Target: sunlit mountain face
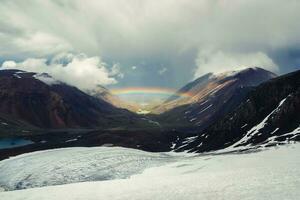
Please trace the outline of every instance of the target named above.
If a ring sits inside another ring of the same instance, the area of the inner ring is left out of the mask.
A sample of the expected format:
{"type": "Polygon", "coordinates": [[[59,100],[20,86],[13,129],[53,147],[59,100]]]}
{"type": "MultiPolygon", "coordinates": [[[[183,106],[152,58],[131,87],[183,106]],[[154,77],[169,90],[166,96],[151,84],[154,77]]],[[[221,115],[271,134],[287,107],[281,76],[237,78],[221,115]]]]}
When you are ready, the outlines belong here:
{"type": "Polygon", "coordinates": [[[299,200],[300,192],[300,144],[300,0],[81,0],[0,0],[0,200],[50,200],[54,199],[79,200],[120,199],[141,200],[193,200],[197,199],[206,200],[244,200],[277,199],[299,200]]]}

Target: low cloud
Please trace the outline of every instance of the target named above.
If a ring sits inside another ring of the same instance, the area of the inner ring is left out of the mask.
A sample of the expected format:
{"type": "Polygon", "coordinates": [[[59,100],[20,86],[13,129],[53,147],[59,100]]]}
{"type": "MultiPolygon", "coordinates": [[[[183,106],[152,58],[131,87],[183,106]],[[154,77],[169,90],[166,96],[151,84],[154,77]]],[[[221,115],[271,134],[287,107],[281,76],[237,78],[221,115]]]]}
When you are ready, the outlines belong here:
{"type": "Polygon", "coordinates": [[[33,72],[41,73],[45,72],[49,74],[56,79],[77,87],[82,90],[90,90],[95,88],[99,85],[108,85],[117,83],[117,78],[125,76],[121,73],[119,65],[114,65],[109,69],[106,63],[102,62],[101,57],[89,57],[84,54],[78,54],[64,53],[56,56],[49,60],[40,58],[30,58],[25,60],[21,62],[9,61],[5,61],[2,65],[1,69],[18,69],[33,72]]]}
{"type": "Polygon", "coordinates": [[[118,62],[117,64],[114,64],[111,69],[109,73],[109,75],[113,77],[124,78],[124,74],[122,73],[121,72],[121,66],[118,62]]]}
{"type": "Polygon", "coordinates": [[[227,53],[220,51],[204,50],[199,52],[196,62],[198,68],[196,69],[194,79],[206,73],[211,72],[217,73],[226,71],[237,70],[249,67],[260,67],[264,68],[273,72],[278,72],[278,67],[266,54],[262,52],[248,53],[227,53]]]}
{"type": "Polygon", "coordinates": [[[157,74],[162,75],[166,72],[167,72],[168,69],[165,67],[164,67],[157,72],[159,73],[157,74]]]}
{"type": "Polygon", "coordinates": [[[131,68],[132,70],[136,70],[138,68],[136,66],[132,66],[131,68]]]}

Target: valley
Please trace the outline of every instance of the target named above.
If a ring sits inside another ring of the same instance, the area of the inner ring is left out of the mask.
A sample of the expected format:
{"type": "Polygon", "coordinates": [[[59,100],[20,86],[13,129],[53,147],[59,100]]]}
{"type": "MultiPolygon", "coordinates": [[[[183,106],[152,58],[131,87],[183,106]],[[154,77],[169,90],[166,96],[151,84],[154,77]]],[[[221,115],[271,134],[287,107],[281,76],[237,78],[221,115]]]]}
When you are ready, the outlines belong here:
{"type": "MultiPolygon", "coordinates": [[[[26,99],[12,97],[8,99],[6,93],[7,105],[12,105],[11,102],[19,106],[10,107],[3,105],[2,109],[6,117],[2,118],[0,141],[23,140],[31,142],[17,145],[6,148],[0,149],[0,160],[16,155],[33,151],[67,147],[117,146],[138,149],[153,152],[181,151],[196,152],[206,152],[226,148],[232,145],[236,147],[243,146],[250,150],[252,145],[272,146],[300,140],[298,128],[300,123],[299,112],[299,101],[300,75],[299,71],[275,78],[276,75],[260,68],[250,68],[245,70],[214,75],[210,74],[203,76],[179,90],[178,95],[172,96],[159,106],[170,109],[159,114],[155,112],[159,107],[154,107],[151,113],[145,114],[137,114],[121,107],[125,105],[124,101],[118,108],[111,104],[108,99],[118,99],[102,88],[101,93],[94,92],[92,97],[67,85],[53,81],[51,83],[32,78],[32,74],[18,71],[0,71],[0,77],[8,83],[15,84],[22,90],[26,92],[26,99]],[[46,94],[62,94],[60,102],[56,105],[52,97],[43,96],[39,89],[39,94],[34,87],[44,88],[46,94]],[[37,105],[49,102],[54,106],[42,112],[37,105]],[[41,121],[39,116],[49,116],[51,124],[41,121]],[[26,110],[28,106],[23,107],[24,103],[32,107],[29,114],[26,110]],[[76,102],[69,104],[70,100],[67,98],[77,98],[76,102]],[[89,116],[82,121],[80,117],[89,116]],[[18,86],[20,81],[26,83],[18,86]],[[190,96],[181,95],[188,92],[190,96]],[[76,115],[78,111],[83,114],[76,115]],[[80,95],[80,100],[75,96],[80,95]],[[80,107],[72,104],[77,103],[80,107]],[[102,101],[102,94],[105,94],[102,101]],[[167,106],[172,105],[173,109],[167,106]]],[[[23,93],[16,90],[10,90],[9,94],[19,96],[23,93]]],[[[4,83],[2,93],[7,91],[4,83]]],[[[51,80],[49,76],[42,75],[47,78],[51,80]]]]}
{"type": "Polygon", "coordinates": [[[0,80],[3,84],[0,89],[0,96],[3,101],[0,127],[2,131],[0,137],[0,197],[4,199],[51,199],[61,198],[70,190],[80,187],[79,193],[73,191],[68,198],[85,199],[101,198],[120,199],[126,198],[135,199],[141,198],[137,190],[156,190],[149,193],[149,199],[165,199],[168,193],[168,198],[177,199],[211,198],[222,199],[227,196],[233,199],[248,197],[254,199],[264,191],[268,191],[266,195],[272,199],[282,198],[297,199],[299,194],[296,189],[299,183],[291,177],[298,176],[300,129],[300,70],[278,77],[260,68],[250,68],[239,72],[217,75],[206,75],[185,86],[158,107],[152,107],[151,113],[143,113],[137,114],[138,110],[129,108],[127,102],[116,100],[108,90],[104,93],[86,93],[65,84],[55,81],[49,76],[16,71],[0,71],[0,80]],[[286,192],[277,186],[278,181],[285,184],[286,192]],[[168,109],[160,113],[155,113],[162,108],[168,109]],[[116,193],[115,187],[124,187],[116,193]],[[189,96],[181,95],[188,90],[189,96]],[[155,186],[149,182],[158,182],[155,186]],[[122,102],[118,107],[116,102],[122,102]],[[130,189],[134,184],[136,189],[130,189]],[[264,184],[267,179],[269,184],[264,184]],[[249,177],[260,177],[255,179],[249,177]]]}
{"type": "Polygon", "coordinates": [[[300,24],[300,0],[134,0],[1,0],[0,7],[0,200],[300,200],[300,195],[300,24]]]}

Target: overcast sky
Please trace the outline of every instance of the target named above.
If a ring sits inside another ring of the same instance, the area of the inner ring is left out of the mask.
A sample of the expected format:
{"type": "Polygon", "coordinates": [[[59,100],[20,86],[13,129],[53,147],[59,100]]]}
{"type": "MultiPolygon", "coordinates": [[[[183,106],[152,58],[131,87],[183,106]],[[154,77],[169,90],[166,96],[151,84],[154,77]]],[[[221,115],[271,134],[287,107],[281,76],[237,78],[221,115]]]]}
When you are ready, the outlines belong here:
{"type": "Polygon", "coordinates": [[[5,68],[17,68],[41,72],[46,71],[57,78],[85,89],[89,89],[101,84],[110,87],[145,86],[156,86],[178,88],[197,77],[209,72],[221,72],[225,70],[232,70],[250,66],[260,66],[279,74],[299,69],[300,63],[300,0],[143,0],[1,0],[0,7],[0,67],[5,68]]]}

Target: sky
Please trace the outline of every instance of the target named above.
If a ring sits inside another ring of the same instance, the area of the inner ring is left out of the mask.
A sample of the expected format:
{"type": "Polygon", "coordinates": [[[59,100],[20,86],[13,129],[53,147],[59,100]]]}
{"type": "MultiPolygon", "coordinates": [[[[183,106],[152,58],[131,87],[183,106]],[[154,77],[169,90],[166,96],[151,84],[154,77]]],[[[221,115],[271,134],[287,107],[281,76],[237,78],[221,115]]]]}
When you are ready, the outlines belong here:
{"type": "Polygon", "coordinates": [[[180,88],[188,82],[208,72],[220,72],[254,66],[259,66],[279,74],[286,73],[300,68],[300,0],[294,0],[183,0],[42,0],[1,0],[0,7],[0,65],[2,69],[13,68],[39,72],[46,72],[58,79],[74,85],[84,90],[96,88],[98,84],[110,88],[135,87],[153,87],[180,88]]]}

